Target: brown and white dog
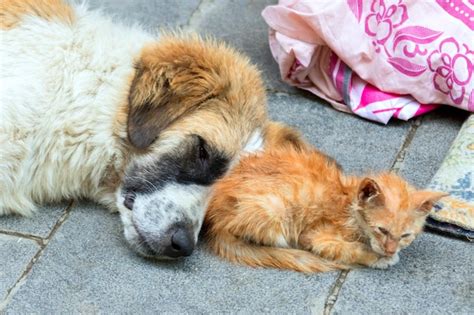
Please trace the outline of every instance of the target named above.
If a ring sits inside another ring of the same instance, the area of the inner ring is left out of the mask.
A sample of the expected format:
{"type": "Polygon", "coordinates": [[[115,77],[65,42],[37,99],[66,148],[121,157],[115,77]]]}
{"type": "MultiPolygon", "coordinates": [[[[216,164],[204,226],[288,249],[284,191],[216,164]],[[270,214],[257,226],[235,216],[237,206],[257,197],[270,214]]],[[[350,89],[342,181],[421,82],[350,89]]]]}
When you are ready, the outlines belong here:
{"type": "Polygon", "coordinates": [[[266,121],[265,94],[259,73],[246,58],[222,44],[189,36],[154,36],[137,27],[120,26],[98,12],[88,11],[83,5],[71,5],[60,0],[1,0],[0,9],[0,215],[13,214],[30,215],[36,210],[36,204],[70,198],[90,198],[121,214],[126,239],[134,249],[142,255],[163,258],[172,258],[189,255],[194,248],[203,220],[209,186],[235,163],[243,152],[259,150],[262,145],[261,128],[266,121]]]}

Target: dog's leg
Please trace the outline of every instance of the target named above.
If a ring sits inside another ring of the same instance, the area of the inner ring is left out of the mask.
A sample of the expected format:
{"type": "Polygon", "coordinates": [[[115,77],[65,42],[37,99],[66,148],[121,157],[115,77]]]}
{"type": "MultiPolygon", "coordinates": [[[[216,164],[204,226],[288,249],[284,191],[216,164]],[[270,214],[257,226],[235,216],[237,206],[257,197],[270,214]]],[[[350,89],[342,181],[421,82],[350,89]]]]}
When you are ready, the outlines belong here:
{"type": "Polygon", "coordinates": [[[0,134],[0,216],[11,214],[17,214],[25,216],[28,216],[34,213],[37,209],[29,193],[27,185],[23,185],[19,182],[21,177],[23,157],[26,155],[27,149],[20,143],[11,140],[4,134],[0,134]]]}

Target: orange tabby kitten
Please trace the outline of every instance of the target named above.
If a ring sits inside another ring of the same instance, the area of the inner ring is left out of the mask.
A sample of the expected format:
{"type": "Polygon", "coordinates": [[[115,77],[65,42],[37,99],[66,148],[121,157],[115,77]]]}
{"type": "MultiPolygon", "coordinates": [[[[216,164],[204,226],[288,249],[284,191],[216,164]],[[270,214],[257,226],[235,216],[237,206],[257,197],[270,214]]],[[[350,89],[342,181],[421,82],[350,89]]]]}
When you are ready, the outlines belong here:
{"type": "Polygon", "coordinates": [[[216,184],[206,215],[207,236],[211,250],[220,256],[232,261],[253,266],[272,267],[307,272],[318,272],[348,268],[359,265],[380,268],[386,268],[397,263],[399,250],[409,245],[422,230],[426,217],[434,202],[446,194],[442,193],[416,190],[395,174],[387,173],[361,178],[344,175],[336,163],[328,157],[306,144],[295,131],[279,124],[271,123],[267,131],[265,152],[243,158],[233,170],[216,184]]]}

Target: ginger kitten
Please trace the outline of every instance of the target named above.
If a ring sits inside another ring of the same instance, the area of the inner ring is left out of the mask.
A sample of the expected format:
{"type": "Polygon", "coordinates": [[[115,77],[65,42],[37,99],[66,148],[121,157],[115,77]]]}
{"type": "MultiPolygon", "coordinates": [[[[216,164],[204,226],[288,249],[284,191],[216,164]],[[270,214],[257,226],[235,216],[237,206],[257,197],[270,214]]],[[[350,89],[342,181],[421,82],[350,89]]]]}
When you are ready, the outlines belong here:
{"type": "Polygon", "coordinates": [[[334,161],[304,142],[296,131],[272,122],[267,129],[265,152],[244,157],[232,171],[215,185],[205,220],[207,237],[211,250],[218,255],[231,261],[252,266],[272,267],[307,272],[320,272],[338,269],[344,269],[361,265],[378,268],[386,268],[397,263],[399,250],[408,246],[422,230],[426,217],[432,206],[445,193],[417,190],[392,172],[365,177],[346,176],[334,161]]]}

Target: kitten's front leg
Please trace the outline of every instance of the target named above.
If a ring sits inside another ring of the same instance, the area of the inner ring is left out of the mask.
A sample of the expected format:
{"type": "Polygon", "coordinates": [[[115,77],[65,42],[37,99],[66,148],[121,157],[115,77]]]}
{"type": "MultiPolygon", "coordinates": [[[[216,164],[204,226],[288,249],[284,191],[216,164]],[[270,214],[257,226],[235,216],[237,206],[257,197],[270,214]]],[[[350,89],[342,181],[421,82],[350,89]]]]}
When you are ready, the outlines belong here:
{"type": "Polygon", "coordinates": [[[399,261],[399,256],[397,252],[396,254],[390,257],[382,257],[372,264],[371,263],[370,267],[380,269],[386,269],[398,263],[399,261]]]}
{"type": "Polygon", "coordinates": [[[300,242],[303,248],[312,252],[317,255],[326,259],[338,262],[347,265],[358,265],[371,266],[380,260],[380,256],[371,250],[368,246],[363,243],[355,241],[350,242],[346,240],[333,229],[326,229],[304,235],[300,238],[300,242]]]}

